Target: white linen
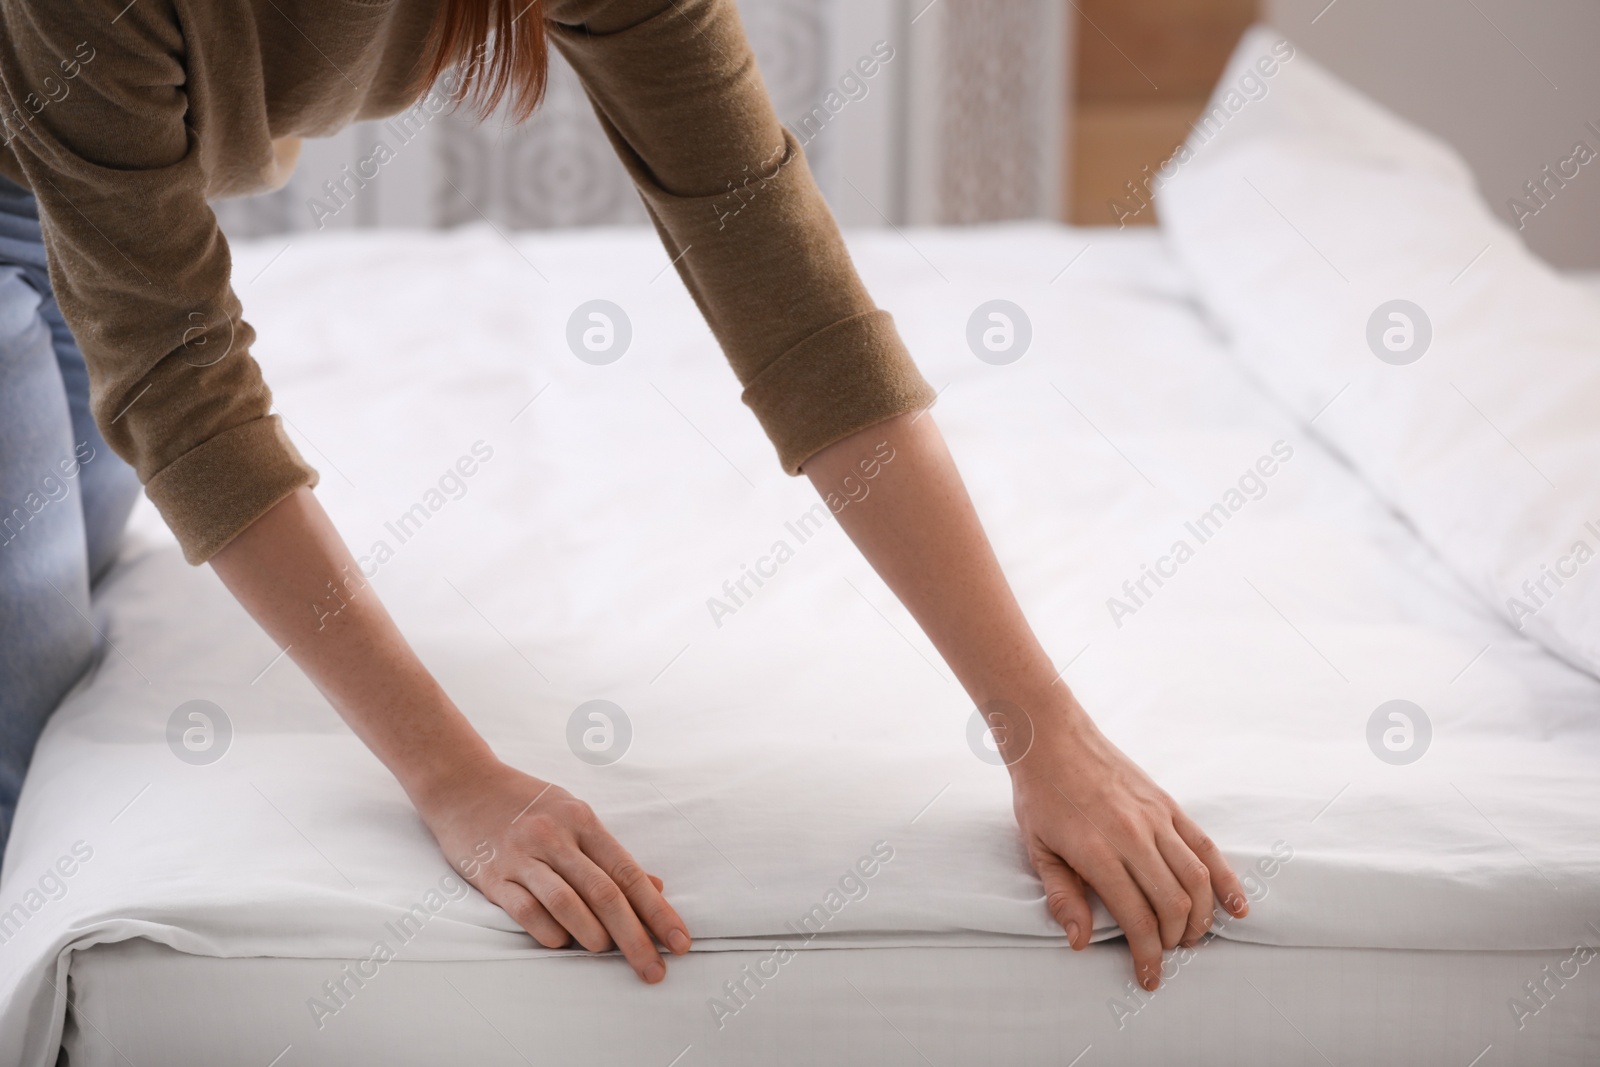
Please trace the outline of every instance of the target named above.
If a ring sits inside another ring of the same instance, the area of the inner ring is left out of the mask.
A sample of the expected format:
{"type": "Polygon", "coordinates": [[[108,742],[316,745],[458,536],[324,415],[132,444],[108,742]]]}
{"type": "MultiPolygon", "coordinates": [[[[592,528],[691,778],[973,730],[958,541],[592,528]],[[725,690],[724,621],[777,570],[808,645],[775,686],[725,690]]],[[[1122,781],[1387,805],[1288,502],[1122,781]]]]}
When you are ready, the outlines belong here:
{"type": "Polygon", "coordinates": [[[218,959],[189,955],[139,938],[74,954],[74,1023],[64,1041],[72,1067],[238,1063],[341,1067],[354,1063],[428,1067],[442,1062],[516,1066],[530,1063],[617,1067],[760,1063],[763,1067],[1000,1064],[1010,1067],[1109,1067],[1326,1067],[1328,1062],[1376,1067],[1463,1067],[1493,1045],[1481,1063],[1555,1064],[1587,1062],[1600,1044],[1600,984],[1570,950],[1511,952],[1282,948],[1216,940],[1203,943],[1181,967],[1173,955],[1164,986],[1152,995],[1130,990],[1126,950],[1120,942],[1101,943],[1075,954],[1064,946],[943,948],[885,947],[801,952],[766,980],[758,972],[770,949],[690,953],[660,986],[645,987],[612,961],[575,958],[462,962],[395,960],[351,993],[344,1007],[319,1029],[309,1024],[305,1001],[342,970],[343,961],[320,959],[218,959]],[[1546,981],[1544,1002],[1523,991],[1524,982],[1546,981]],[[732,1002],[724,983],[744,981],[740,1002],[732,1002]],[[737,1004],[737,1012],[713,1015],[712,1002],[737,1004]]]}
{"type": "Polygon", "coordinates": [[[1449,148],[1337,81],[1302,53],[1278,63],[1276,31],[1258,27],[1242,40],[1210,104],[1227,121],[1196,129],[1158,194],[1164,229],[1242,362],[1356,468],[1491,605],[1570,662],[1600,673],[1600,304],[1533,255],[1479,197],[1466,166],[1449,148]],[[1238,90],[1252,74],[1263,95],[1251,100],[1238,90]]]}
{"type": "MultiPolygon", "coordinates": [[[[709,336],[648,232],[502,238],[481,227],[442,235],[303,236],[236,249],[262,359],[295,436],[324,474],[319,494],[360,555],[480,440],[494,453],[379,570],[373,582],[428,664],[506,759],[584,795],[666,887],[705,950],[784,933],[880,840],[895,856],[826,926],[830,945],[1060,943],[1014,834],[1005,775],[967,748],[970,707],[924,638],[831,522],[718,628],[706,605],[813,506],[809,485],[782,475],[709,336]],[[611,767],[580,763],[564,741],[572,709],[595,697],[616,701],[632,719],[632,749],[611,767]],[[572,309],[599,296],[628,309],[633,347],[608,367],[576,360],[563,340],[572,309]]],[[[1225,937],[1276,945],[1507,950],[1570,948],[1593,913],[1600,885],[1599,682],[1554,659],[1485,610],[1368,490],[1235,370],[1157,237],[1039,226],[855,236],[859,266],[943,396],[936,410],[1021,599],[1069,682],[1110,734],[1184,803],[1242,868],[1286,846],[1294,858],[1255,880],[1263,899],[1225,937]],[[1118,621],[1107,606],[1280,441],[1294,454],[1163,587],[1118,621]],[[1426,757],[1403,768],[1379,761],[1364,741],[1372,710],[1398,696],[1425,706],[1435,736],[1426,757]],[[968,316],[997,293],[1027,308],[1033,348],[1009,367],[980,362],[966,346],[968,316]]],[[[92,944],[141,937],[204,956],[358,957],[448,869],[393,781],[205,569],[190,569],[144,510],[140,546],[107,583],[102,602],[113,653],[50,722],[21,801],[0,894],[5,909],[79,840],[94,853],[0,950],[0,1062],[52,1063],[71,954],[92,944]],[[209,767],[180,762],[165,741],[172,711],[190,699],[215,700],[233,721],[232,748],[209,767]]],[[[514,959],[546,956],[476,893],[443,907],[407,953],[413,959],[514,959]]]]}

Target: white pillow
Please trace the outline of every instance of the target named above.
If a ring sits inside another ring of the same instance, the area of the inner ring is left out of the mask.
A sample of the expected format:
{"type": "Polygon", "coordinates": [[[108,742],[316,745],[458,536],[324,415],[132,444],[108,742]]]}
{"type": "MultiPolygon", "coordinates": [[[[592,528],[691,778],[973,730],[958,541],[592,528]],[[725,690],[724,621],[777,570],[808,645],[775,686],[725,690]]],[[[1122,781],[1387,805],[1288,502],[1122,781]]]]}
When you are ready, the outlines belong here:
{"type": "Polygon", "coordinates": [[[1162,224],[1177,254],[1192,272],[1208,312],[1230,336],[1238,359],[1338,452],[1509,622],[1575,665],[1600,675],[1600,303],[1533,256],[1477,195],[1469,170],[1452,150],[1338,81],[1269,27],[1255,27],[1244,37],[1194,134],[1154,180],[1162,224]]]}

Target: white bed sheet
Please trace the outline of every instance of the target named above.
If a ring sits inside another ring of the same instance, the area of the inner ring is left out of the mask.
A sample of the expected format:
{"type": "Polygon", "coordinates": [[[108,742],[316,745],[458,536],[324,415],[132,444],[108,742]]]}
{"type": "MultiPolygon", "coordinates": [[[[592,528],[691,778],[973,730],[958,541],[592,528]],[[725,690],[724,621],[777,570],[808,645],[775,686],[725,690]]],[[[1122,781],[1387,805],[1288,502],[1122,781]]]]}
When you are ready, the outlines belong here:
{"type": "MultiPolygon", "coordinates": [[[[450,234],[330,236],[239,247],[235,263],[281,412],[324,478],[319,493],[360,554],[480,440],[495,454],[379,571],[374,582],[429,665],[505,757],[586,797],[668,888],[706,950],[783,932],[879,840],[896,851],[864,899],[831,916],[828,932],[848,946],[1060,944],[1015,838],[1004,775],[968,750],[970,707],[915,626],[831,523],[718,628],[706,604],[814,504],[808,484],[783,477],[705,329],[648,232],[517,237],[472,228],[450,234]],[[625,358],[604,368],[579,362],[563,341],[572,308],[599,296],[626,307],[635,335],[625,358]],[[564,743],[568,714],[595,697],[626,708],[635,735],[626,758],[606,768],[581,764],[564,743]]],[[[1600,910],[1600,684],[1545,653],[1487,612],[1357,480],[1237,374],[1155,235],[1017,227],[854,237],[859,266],[942,394],[937,411],[1024,605],[1076,691],[1109,732],[1200,819],[1241,867],[1292,848],[1228,938],[1277,946],[1490,950],[1571,949],[1600,910]],[[1280,440],[1294,456],[1154,597],[1117,625],[1106,604],[1280,440]],[[967,316],[996,295],[1022,304],[1033,322],[1032,350],[1010,367],[981,363],[966,346],[967,316]],[[1426,708],[1434,739],[1420,762],[1393,767],[1368,751],[1365,725],[1378,704],[1398,697],[1426,708]]],[[[146,510],[135,550],[106,585],[102,606],[114,652],[54,718],[35,759],[6,860],[1,910],[81,840],[94,856],[0,948],[0,1061],[39,1064],[53,1059],[73,951],[138,936],[203,956],[354,957],[448,870],[397,786],[206,571],[188,568],[146,510]],[[232,719],[233,745],[217,764],[190,767],[166,747],[168,716],[190,699],[214,700],[232,719]]],[[[526,959],[546,956],[476,893],[442,911],[407,953],[416,960],[526,959]]]]}

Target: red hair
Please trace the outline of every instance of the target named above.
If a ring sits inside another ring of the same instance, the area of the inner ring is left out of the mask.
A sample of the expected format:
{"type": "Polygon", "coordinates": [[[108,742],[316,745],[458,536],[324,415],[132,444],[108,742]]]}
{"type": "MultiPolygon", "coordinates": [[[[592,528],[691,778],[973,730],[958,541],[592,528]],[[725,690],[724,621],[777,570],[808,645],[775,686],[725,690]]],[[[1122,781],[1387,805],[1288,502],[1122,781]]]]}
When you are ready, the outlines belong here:
{"type": "Polygon", "coordinates": [[[543,0],[442,0],[425,46],[427,65],[420,85],[430,90],[445,72],[454,66],[459,81],[450,89],[457,108],[466,100],[481,123],[510,95],[512,123],[520,123],[529,118],[543,98],[548,76],[548,52],[543,13],[543,0]]]}

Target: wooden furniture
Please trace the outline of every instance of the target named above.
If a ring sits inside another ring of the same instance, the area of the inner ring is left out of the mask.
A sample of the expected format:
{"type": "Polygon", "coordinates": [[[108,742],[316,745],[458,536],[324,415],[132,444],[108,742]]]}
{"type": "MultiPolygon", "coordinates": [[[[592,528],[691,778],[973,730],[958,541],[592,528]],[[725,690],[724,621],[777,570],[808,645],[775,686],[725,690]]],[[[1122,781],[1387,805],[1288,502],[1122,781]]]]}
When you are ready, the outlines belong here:
{"type": "Polygon", "coordinates": [[[1073,40],[1075,49],[1064,200],[1067,221],[1083,225],[1154,224],[1155,208],[1140,205],[1148,200],[1143,181],[1185,138],[1243,31],[1258,18],[1257,0],[1074,0],[1073,40]]]}

